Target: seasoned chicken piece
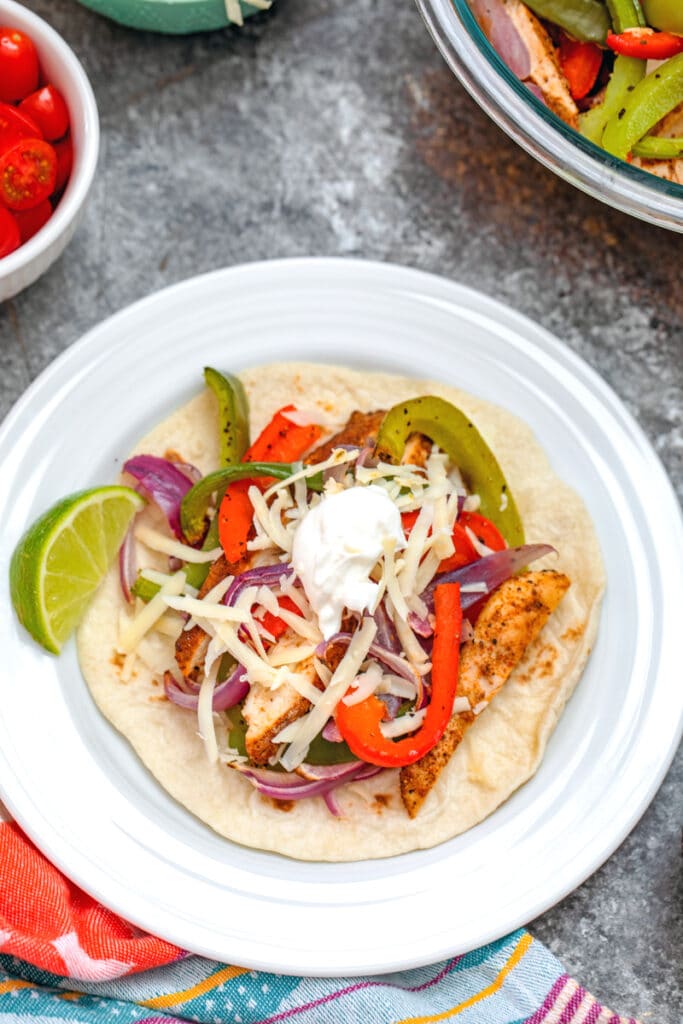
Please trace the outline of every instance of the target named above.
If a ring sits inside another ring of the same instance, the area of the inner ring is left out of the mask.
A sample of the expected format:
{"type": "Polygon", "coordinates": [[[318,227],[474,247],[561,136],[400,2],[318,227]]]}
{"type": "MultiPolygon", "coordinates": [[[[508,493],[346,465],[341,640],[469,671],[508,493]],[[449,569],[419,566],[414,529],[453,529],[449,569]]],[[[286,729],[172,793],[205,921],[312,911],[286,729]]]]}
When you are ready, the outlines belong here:
{"type": "Polygon", "coordinates": [[[432,449],[432,443],[430,439],[424,435],[419,433],[413,433],[408,437],[404,451],[402,462],[406,464],[414,465],[425,469],[427,461],[432,449]]]}
{"type": "Polygon", "coordinates": [[[683,185],[683,158],[666,160],[650,160],[635,157],[632,162],[634,166],[637,166],[663,179],[679,184],[683,185]]]}
{"type": "Polygon", "coordinates": [[[442,738],[431,751],[414,764],[400,770],[400,787],[402,800],[410,817],[416,817],[423,802],[468,729],[476,719],[476,715],[499,691],[523,656],[529,644],[535,639],[570,586],[568,577],[552,569],[528,573],[509,579],[494,592],[483,608],[476,623],[472,639],[462,646],[457,696],[468,698],[472,710],[456,714],[451,719],[442,738]]]}
{"type": "Polygon", "coordinates": [[[569,86],[560,65],[556,50],[547,32],[539,20],[526,6],[521,0],[503,0],[505,12],[522,40],[529,56],[530,69],[523,80],[539,89],[547,106],[573,128],[578,128],[578,108],[571,94],[569,86]]]}
{"type": "MultiPolygon", "coordinates": [[[[175,648],[175,654],[176,662],[182,675],[187,678],[195,677],[203,665],[210,639],[207,633],[200,626],[196,625],[189,630],[182,630],[176,641],[175,648]]],[[[201,599],[221,581],[230,575],[237,575],[249,568],[249,563],[246,559],[236,563],[228,563],[222,554],[211,566],[205,580],[197,595],[201,599]]]]}
{"type": "Polygon", "coordinates": [[[340,431],[309,454],[304,460],[306,464],[316,464],[329,458],[335,448],[344,445],[356,446],[360,448],[374,446],[379,428],[385,415],[385,411],[379,410],[374,412],[364,413],[354,411],[345,425],[340,431]]]}
{"type": "MultiPolygon", "coordinates": [[[[275,690],[258,683],[252,685],[243,705],[243,716],[248,725],[245,737],[247,754],[255,765],[265,765],[277,753],[277,746],[274,742],[274,737],[287,725],[304,715],[311,708],[311,703],[287,682],[275,690]]],[[[292,666],[292,670],[320,689],[321,684],[314,667],[312,657],[292,666]]]]}

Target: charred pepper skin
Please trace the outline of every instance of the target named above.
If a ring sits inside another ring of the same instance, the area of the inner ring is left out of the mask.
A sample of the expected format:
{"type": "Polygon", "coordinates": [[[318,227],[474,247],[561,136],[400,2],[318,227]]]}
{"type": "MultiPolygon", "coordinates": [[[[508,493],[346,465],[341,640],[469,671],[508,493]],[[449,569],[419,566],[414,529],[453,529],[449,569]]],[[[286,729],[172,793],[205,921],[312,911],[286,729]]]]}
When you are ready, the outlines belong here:
{"type": "Polygon", "coordinates": [[[205,367],[204,372],[205,382],[217,399],[219,408],[220,452],[220,465],[225,466],[239,462],[242,458],[249,445],[249,408],[247,396],[240,380],[232,374],[224,374],[211,367],[205,367]]]}
{"type": "Polygon", "coordinates": [[[456,406],[436,396],[425,396],[397,404],[388,411],[379,430],[376,447],[377,454],[388,461],[398,463],[402,457],[408,437],[414,433],[424,434],[442,449],[459,469],[470,491],[480,496],[480,513],[496,525],[511,547],[524,544],[524,532],[520,515],[513,496],[496,458],[471,420],[456,406]]]}
{"type": "MultiPolygon", "coordinates": [[[[296,470],[292,463],[259,463],[253,462],[226,466],[205,476],[187,492],[181,506],[181,525],[185,536],[190,543],[196,543],[202,536],[206,527],[206,516],[211,497],[235,481],[271,477],[281,480],[288,479],[296,470]]],[[[313,490],[320,490],[322,486],[322,473],[307,478],[307,486],[313,490]]]]}

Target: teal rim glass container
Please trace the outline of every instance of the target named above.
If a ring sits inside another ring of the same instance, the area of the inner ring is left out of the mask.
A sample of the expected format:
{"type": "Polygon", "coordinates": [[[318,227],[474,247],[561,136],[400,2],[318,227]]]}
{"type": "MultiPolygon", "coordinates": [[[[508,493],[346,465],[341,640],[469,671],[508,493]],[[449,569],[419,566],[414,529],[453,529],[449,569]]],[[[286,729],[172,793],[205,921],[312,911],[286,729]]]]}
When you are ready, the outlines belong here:
{"type": "Polygon", "coordinates": [[[417,0],[418,7],[443,57],[459,80],[489,116],[527,152],[560,177],[602,202],[640,219],[674,231],[683,232],[683,186],[667,181],[616,158],[582,137],[553,113],[512,73],[493,48],[479,26],[466,0],[417,0]]]}

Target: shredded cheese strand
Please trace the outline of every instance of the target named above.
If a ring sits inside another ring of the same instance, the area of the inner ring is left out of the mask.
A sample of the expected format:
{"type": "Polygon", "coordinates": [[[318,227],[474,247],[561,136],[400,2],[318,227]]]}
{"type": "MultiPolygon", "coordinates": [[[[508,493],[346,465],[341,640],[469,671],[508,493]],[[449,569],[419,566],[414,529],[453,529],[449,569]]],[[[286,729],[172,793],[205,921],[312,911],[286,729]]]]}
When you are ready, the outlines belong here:
{"type": "Polygon", "coordinates": [[[274,738],[274,742],[291,743],[281,758],[281,763],[287,770],[292,771],[304,760],[310,744],[315,737],[322,729],[339,701],[353,681],[366,657],[378,627],[372,618],[366,617],[361,627],[354,635],[344,656],[333,675],[327,688],[311,711],[286,727],[274,738]]]}
{"type": "Polygon", "coordinates": [[[183,571],[179,571],[164,584],[159,591],[142,609],[133,620],[124,627],[119,636],[119,650],[125,654],[130,654],[137,646],[144,636],[164,614],[167,608],[165,597],[171,595],[178,595],[182,592],[186,582],[186,576],[183,571]]]}
{"type": "Polygon", "coordinates": [[[222,552],[221,547],[207,551],[198,550],[169,537],[150,527],[140,523],[134,530],[135,538],[152,550],[177,558],[182,561],[199,564],[212,562],[216,560],[222,552]]]}

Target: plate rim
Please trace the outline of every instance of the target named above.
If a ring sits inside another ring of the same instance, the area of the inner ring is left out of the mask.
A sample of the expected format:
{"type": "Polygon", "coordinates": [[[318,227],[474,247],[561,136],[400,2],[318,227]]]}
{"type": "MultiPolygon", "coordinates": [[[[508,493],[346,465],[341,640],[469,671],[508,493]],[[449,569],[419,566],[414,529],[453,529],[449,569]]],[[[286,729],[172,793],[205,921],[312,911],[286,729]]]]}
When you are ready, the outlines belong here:
{"type": "MultiPolygon", "coordinates": [[[[243,273],[251,274],[281,268],[302,274],[302,281],[313,268],[325,267],[353,274],[360,266],[369,274],[394,277],[399,285],[413,281],[420,293],[446,290],[454,303],[469,299],[470,309],[483,300],[489,320],[499,314],[504,324],[516,333],[522,325],[543,341],[553,355],[557,352],[566,360],[585,385],[595,392],[612,417],[617,417],[641,450],[647,454],[672,505],[678,512],[679,537],[683,539],[683,522],[673,486],[656,451],[635,418],[612,389],[588,363],[555,335],[530,318],[489,295],[441,276],[395,264],[352,258],[300,257],[292,259],[258,261],[215,270],[175,283],[141,298],[97,323],[48,365],[12,406],[0,427],[0,447],[16,421],[50,379],[73,360],[77,362],[96,342],[100,332],[139,314],[145,307],[163,303],[168,294],[193,290],[199,283],[243,273]]],[[[563,899],[603,864],[637,824],[657,792],[673,760],[683,731],[683,718],[681,714],[677,730],[640,800],[603,848],[600,855],[575,874],[550,900],[540,897],[536,904],[508,921],[504,930],[487,931],[477,942],[489,942],[526,923],[563,899]]],[[[430,951],[428,956],[414,956],[398,961],[343,970],[345,976],[355,976],[375,972],[390,972],[424,965],[453,954],[454,942],[449,942],[448,946],[430,951]]],[[[15,806],[12,796],[6,794],[4,780],[0,780],[0,795],[30,837],[41,848],[41,832],[22,822],[22,809],[15,806]]],[[[250,957],[248,967],[300,975],[302,965],[285,965],[250,957]]],[[[69,877],[87,892],[102,900],[102,894],[89,888],[87,879],[76,877],[64,860],[51,852],[46,855],[69,877]]],[[[126,919],[150,931],[159,932],[147,922],[137,920],[128,907],[123,908],[107,900],[106,904],[126,919]]],[[[214,948],[193,942],[193,951],[218,960],[226,957],[214,948]]],[[[330,974],[329,965],[305,970],[307,976],[324,976],[330,974]]],[[[182,936],[166,931],[164,938],[187,949],[182,936]]]]}

